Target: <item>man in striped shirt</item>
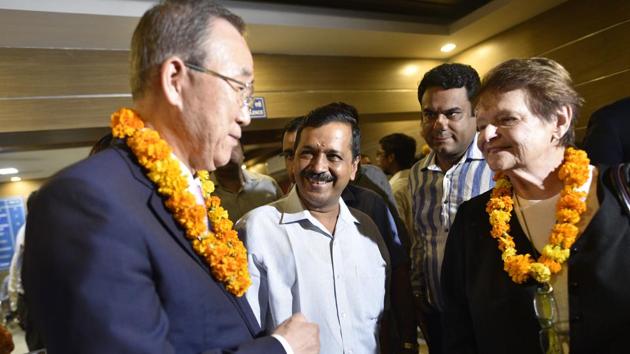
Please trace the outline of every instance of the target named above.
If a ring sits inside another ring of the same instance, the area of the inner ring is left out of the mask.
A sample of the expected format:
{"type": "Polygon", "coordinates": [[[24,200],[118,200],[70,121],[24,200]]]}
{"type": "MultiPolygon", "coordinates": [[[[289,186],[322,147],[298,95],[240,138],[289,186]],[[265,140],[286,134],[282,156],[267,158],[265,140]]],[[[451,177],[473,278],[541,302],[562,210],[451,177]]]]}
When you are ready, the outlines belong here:
{"type": "Polygon", "coordinates": [[[418,315],[424,325],[424,330],[431,354],[442,353],[442,326],[441,319],[442,301],[440,283],[440,273],[443,256],[449,229],[454,220],[458,208],[461,203],[493,187],[492,174],[476,145],[476,122],[471,101],[480,86],[479,75],[471,66],[460,64],[443,64],[434,68],[425,74],[418,88],[418,99],[421,106],[421,119],[422,135],[432,150],[427,156],[412,167],[409,178],[409,184],[414,224],[411,231],[412,282],[418,315]]]}

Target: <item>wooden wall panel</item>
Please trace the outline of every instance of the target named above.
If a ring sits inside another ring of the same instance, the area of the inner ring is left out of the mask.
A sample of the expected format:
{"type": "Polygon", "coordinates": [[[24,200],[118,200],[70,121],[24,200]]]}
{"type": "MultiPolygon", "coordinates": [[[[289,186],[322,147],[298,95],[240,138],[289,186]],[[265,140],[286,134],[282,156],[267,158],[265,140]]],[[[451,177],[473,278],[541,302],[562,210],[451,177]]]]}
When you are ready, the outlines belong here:
{"type": "Polygon", "coordinates": [[[577,141],[580,142],[584,136],[587,124],[591,114],[599,108],[622,98],[630,96],[630,69],[611,76],[579,85],[577,87],[578,92],[584,97],[585,101],[576,131],[577,141]]]}
{"type": "Polygon", "coordinates": [[[122,98],[110,98],[106,99],[74,99],[52,100],[21,100],[5,101],[0,104],[0,132],[11,132],[45,130],[70,129],[97,127],[105,127],[109,125],[109,118],[112,112],[122,106],[129,106],[131,103],[130,99],[122,98]]]}
{"type": "Polygon", "coordinates": [[[372,58],[346,57],[300,56],[275,55],[254,55],[257,92],[285,92],[297,91],[342,90],[356,91],[367,90],[415,89],[424,72],[441,63],[441,61],[434,60],[406,59],[372,58]]]}
{"type": "Polygon", "coordinates": [[[69,95],[123,94],[130,93],[128,77],[128,51],[75,50],[49,49],[0,48],[0,83],[0,97],[64,96],[69,95]]]}
{"type": "Polygon", "coordinates": [[[454,57],[449,61],[466,63],[475,67],[482,75],[497,64],[511,58],[539,56],[545,56],[560,62],[571,74],[577,89],[586,98],[580,119],[576,128],[578,141],[582,139],[589,116],[595,109],[630,94],[629,74],[630,68],[630,48],[627,44],[630,39],[630,1],[620,0],[599,1],[595,0],[571,0],[551,10],[475,46],[454,57]]]}
{"type": "Polygon", "coordinates": [[[261,93],[265,99],[268,115],[275,118],[283,118],[294,117],[306,114],[314,108],[329,103],[339,101],[354,105],[361,115],[368,114],[394,113],[419,111],[416,89],[412,90],[405,90],[387,91],[383,90],[375,91],[354,91],[350,90],[344,91],[285,92],[277,93],[261,93]]]}
{"type": "MultiPolygon", "coordinates": [[[[552,51],[611,26],[625,21],[630,18],[630,1],[622,0],[570,0],[565,3],[554,8],[534,18],[497,35],[453,57],[450,61],[474,64],[476,68],[482,75],[499,63],[511,58],[526,57],[541,55],[546,56],[552,51]]],[[[580,53],[580,55],[588,57],[591,53],[580,53]]],[[[622,47],[622,43],[617,43],[622,47]]]]}

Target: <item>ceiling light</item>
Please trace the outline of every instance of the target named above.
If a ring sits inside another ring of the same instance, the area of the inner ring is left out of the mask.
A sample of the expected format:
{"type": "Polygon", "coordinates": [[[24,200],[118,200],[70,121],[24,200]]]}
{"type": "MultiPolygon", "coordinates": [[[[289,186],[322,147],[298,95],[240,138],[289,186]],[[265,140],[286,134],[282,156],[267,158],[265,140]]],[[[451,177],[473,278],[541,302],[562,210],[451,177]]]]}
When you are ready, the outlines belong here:
{"type": "Polygon", "coordinates": [[[4,175],[17,174],[19,171],[15,168],[10,167],[8,168],[0,168],[0,175],[4,175]]]}
{"type": "Polygon", "coordinates": [[[14,176],[10,178],[10,181],[13,182],[18,182],[22,180],[21,178],[17,176],[14,176]]]}
{"type": "Polygon", "coordinates": [[[418,74],[419,72],[419,68],[415,65],[406,65],[402,70],[402,74],[406,76],[414,76],[418,74]]]}
{"type": "Polygon", "coordinates": [[[450,52],[456,48],[456,45],[453,43],[448,43],[444,45],[440,48],[441,52],[447,53],[450,52]]]}

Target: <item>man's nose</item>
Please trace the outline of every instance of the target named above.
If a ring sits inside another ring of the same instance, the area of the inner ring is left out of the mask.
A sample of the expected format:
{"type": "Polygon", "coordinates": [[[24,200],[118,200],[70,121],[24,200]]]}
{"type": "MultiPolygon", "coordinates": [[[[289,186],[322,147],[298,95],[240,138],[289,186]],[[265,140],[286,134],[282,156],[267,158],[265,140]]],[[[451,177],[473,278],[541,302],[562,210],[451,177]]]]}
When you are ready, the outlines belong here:
{"type": "Polygon", "coordinates": [[[447,117],[444,113],[437,113],[437,116],[434,122],[433,123],[433,127],[436,128],[444,128],[448,126],[449,119],[447,117]]]}
{"type": "Polygon", "coordinates": [[[322,154],[315,154],[311,162],[311,167],[314,172],[322,172],[327,171],[328,167],[328,161],[325,154],[321,153],[322,154]]]}
{"type": "Polygon", "coordinates": [[[251,119],[249,106],[248,106],[244,104],[242,106],[238,116],[237,117],[237,123],[242,127],[249,125],[251,123],[251,119]]]}

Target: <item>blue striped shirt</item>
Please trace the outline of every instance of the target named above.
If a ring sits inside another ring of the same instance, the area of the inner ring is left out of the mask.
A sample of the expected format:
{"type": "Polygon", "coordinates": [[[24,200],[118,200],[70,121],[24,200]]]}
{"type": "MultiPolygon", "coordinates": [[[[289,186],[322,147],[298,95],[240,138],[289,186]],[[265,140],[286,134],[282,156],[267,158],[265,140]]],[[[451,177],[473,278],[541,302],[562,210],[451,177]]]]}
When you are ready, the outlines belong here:
{"type": "Polygon", "coordinates": [[[411,273],[412,287],[415,293],[422,297],[424,301],[437,310],[442,311],[442,301],[440,283],[440,272],[448,233],[460,204],[492,188],[494,184],[492,179],[493,175],[477,146],[477,135],[462,158],[447,171],[443,172],[437,163],[434,151],[412,167],[409,178],[409,184],[414,225],[411,234],[411,250],[412,266],[411,273]]]}

